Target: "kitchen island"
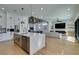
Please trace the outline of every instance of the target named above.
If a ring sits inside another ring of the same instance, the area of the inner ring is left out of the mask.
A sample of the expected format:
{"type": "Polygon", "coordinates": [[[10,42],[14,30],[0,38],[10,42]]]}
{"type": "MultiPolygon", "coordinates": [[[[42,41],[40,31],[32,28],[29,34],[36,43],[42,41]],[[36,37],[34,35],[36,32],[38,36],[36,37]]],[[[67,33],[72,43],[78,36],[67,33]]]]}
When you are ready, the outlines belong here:
{"type": "Polygon", "coordinates": [[[45,47],[45,34],[41,33],[33,33],[27,32],[29,33],[14,33],[14,43],[15,43],[29,54],[31,55],[35,53],[44,47],[45,47]]]}

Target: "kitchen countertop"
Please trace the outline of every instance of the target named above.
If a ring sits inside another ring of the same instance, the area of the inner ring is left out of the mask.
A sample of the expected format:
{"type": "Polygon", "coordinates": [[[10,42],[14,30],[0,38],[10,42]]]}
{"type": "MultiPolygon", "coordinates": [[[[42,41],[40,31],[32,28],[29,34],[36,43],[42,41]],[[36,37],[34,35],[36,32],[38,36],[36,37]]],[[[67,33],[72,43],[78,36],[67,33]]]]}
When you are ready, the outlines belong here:
{"type": "Polygon", "coordinates": [[[37,33],[33,33],[27,32],[29,33],[14,33],[17,34],[24,36],[32,37],[33,35],[33,37],[36,36],[44,35],[46,34],[37,33]]]}

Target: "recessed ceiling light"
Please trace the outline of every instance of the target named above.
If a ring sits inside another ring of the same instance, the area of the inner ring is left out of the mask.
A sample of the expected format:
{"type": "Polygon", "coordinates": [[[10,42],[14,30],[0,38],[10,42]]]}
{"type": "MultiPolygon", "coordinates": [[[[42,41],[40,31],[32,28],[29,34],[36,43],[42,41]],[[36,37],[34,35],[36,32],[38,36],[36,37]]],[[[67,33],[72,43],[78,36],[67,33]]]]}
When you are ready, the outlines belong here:
{"type": "Polygon", "coordinates": [[[31,13],[34,14],[34,12],[31,13]]]}
{"type": "Polygon", "coordinates": [[[1,8],[3,10],[6,8],[1,8]]]}
{"type": "Polygon", "coordinates": [[[70,11],[70,8],[67,8],[68,11],[70,11]]]}
{"type": "Polygon", "coordinates": [[[41,8],[42,11],[44,8],[41,8]]]}

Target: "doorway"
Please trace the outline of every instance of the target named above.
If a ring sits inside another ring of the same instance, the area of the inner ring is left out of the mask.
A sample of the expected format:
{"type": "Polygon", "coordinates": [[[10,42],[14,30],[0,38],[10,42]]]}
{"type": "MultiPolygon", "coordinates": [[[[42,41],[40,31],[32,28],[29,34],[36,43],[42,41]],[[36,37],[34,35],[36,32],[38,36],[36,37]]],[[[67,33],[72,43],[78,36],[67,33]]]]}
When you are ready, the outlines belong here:
{"type": "Polygon", "coordinates": [[[79,18],[78,18],[75,23],[75,37],[78,42],[79,40],[79,18]]]}

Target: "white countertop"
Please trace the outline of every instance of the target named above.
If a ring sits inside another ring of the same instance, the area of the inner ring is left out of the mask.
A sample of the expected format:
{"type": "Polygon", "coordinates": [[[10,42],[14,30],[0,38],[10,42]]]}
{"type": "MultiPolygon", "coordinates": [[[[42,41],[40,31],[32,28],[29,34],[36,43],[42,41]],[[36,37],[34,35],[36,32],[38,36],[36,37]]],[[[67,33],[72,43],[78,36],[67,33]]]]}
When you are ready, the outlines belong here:
{"type": "Polygon", "coordinates": [[[14,33],[17,34],[24,36],[32,37],[33,35],[33,37],[36,36],[44,35],[46,34],[37,33],[33,33],[27,32],[29,33],[14,33]]]}

